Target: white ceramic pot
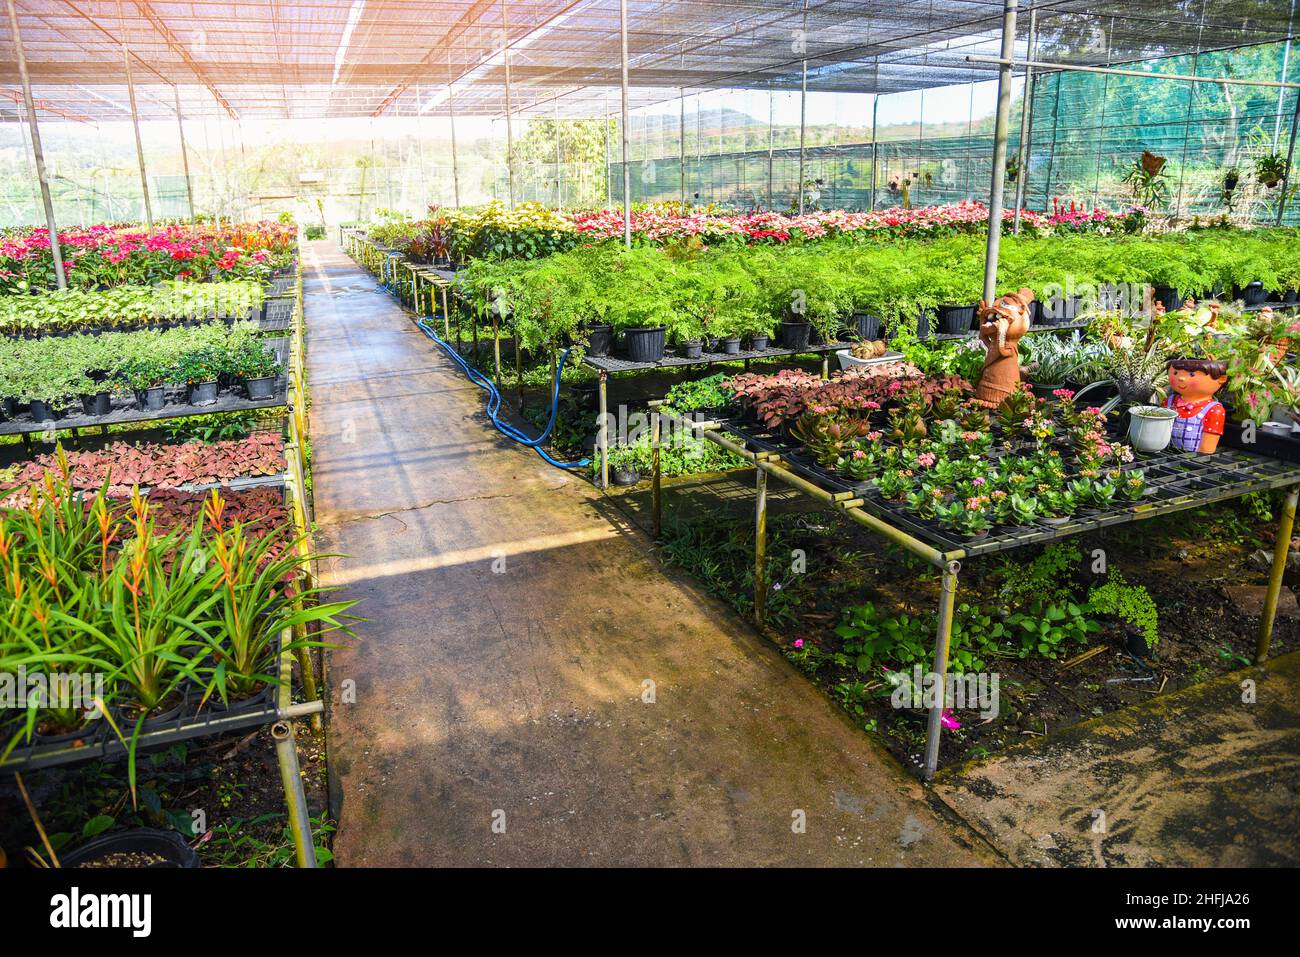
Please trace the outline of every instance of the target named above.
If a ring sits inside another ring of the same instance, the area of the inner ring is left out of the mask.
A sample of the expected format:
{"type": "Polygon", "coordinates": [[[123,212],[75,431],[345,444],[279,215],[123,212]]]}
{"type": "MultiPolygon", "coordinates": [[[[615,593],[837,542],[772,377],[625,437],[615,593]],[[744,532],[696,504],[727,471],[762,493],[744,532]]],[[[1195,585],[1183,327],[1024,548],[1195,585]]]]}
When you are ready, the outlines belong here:
{"type": "Polygon", "coordinates": [[[1178,414],[1172,409],[1155,406],[1135,406],[1130,409],[1128,437],[1130,443],[1136,451],[1151,453],[1163,451],[1171,442],[1173,421],[1178,414]]]}
{"type": "Polygon", "coordinates": [[[841,370],[846,370],[854,367],[872,365],[895,361],[901,359],[901,354],[896,352],[888,351],[881,356],[868,359],[854,357],[849,349],[835,351],[837,356],[841,370]]]}

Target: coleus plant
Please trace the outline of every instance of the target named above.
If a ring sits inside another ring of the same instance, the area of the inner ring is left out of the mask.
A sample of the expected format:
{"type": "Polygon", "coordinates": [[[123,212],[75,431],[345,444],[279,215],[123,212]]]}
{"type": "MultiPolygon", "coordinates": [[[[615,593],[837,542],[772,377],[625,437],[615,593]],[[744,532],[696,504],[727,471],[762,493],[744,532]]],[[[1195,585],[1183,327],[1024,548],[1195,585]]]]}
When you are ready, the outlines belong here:
{"type": "Polygon", "coordinates": [[[63,453],[72,487],[87,491],[97,489],[107,482],[110,495],[128,491],[133,486],[159,489],[223,483],[235,478],[276,475],[285,471],[285,461],[282,435],[269,431],[251,433],[246,439],[211,443],[193,442],[178,445],[114,443],[99,450],[69,451],[59,449],[24,465],[10,483],[10,487],[21,487],[44,481],[47,474],[56,475],[60,472],[59,455],[63,453]]]}

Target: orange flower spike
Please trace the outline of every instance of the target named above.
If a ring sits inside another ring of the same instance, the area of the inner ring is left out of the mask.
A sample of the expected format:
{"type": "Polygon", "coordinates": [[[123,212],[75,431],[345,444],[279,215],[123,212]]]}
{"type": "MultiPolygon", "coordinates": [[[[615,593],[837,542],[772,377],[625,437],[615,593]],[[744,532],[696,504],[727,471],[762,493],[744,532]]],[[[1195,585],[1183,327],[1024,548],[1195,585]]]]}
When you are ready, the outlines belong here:
{"type": "Polygon", "coordinates": [[[216,489],[212,489],[210,497],[204,502],[204,516],[213,527],[219,530],[223,527],[221,521],[225,503],[216,489]]]}

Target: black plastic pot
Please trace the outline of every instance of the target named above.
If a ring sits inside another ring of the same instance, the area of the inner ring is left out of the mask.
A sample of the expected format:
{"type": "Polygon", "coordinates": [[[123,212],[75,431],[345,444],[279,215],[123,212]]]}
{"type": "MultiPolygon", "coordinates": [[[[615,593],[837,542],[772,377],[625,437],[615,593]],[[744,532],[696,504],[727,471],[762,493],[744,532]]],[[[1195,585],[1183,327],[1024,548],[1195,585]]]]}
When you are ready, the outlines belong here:
{"type": "Polygon", "coordinates": [[[854,315],[855,330],[857,338],[864,341],[874,341],[880,338],[880,332],[881,322],[880,317],[864,313],[858,313],[854,315]]]}
{"type": "Polygon", "coordinates": [[[13,419],[18,413],[19,404],[17,400],[13,398],[5,398],[0,401],[0,411],[2,411],[5,418],[13,419]]]}
{"type": "Polygon", "coordinates": [[[108,414],[111,409],[111,398],[109,390],[102,390],[95,393],[81,395],[80,399],[84,413],[89,416],[100,416],[108,414]]]}
{"type": "Polygon", "coordinates": [[[608,325],[589,326],[586,330],[588,341],[586,351],[588,355],[596,357],[608,356],[613,346],[613,327],[608,325]]]}
{"type": "Polygon", "coordinates": [[[1034,301],[1038,308],[1038,314],[1033,318],[1034,323],[1049,326],[1072,322],[1076,319],[1080,302],[1080,298],[1076,296],[1068,297],[1057,296],[1046,302],[1034,301]]]}
{"type": "Polygon", "coordinates": [[[57,417],[55,410],[51,404],[41,400],[32,400],[31,405],[31,414],[34,421],[39,422],[54,421],[57,417]]]}
{"type": "Polygon", "coordinates": [[[730,337],[720,340],[721,350],[722,354],[727,355],[739,355],[741,342],[740,337],[730,337]]]}
{"type": "Polygon", "coordinates": [[[974,325],[976,306],[939,305],[937,309],[939,332],[946,335],[951,335],[969,332],[974,325]]]}
{"type": "Polygon", "coordinates": [[[1032,392],[1036,397],[1045,399],[1050,401],[1053,397],[1054,392],[1065,387],[1062,383],[1052,384],[1040,383],[1035,381],[1030,383],[1032,392]]]}
{"type": "Polygon", "coordinates": [[[697,340],[681,343],[680,350],[683,358],[690,359],[697,359],[701,358],[703,345],[702,341],[697,340]]]}
{"type": "Polygon", "coordinates": [[[218,382],[214,381],[191,383],[189,389],[189,402],[193,405],[206,405],[213,404],[217,401],[218,389],[218,382]]]}
{"type": "Polygon", "coordinates": [[[663,358],[666,329],[662,327],[646,327],[630,328],[624,331],[624,348],[629,360],[635,362],[658,362],[663,358]]]}
{"type": "Polygon", "coordinates": [[[629,486],[637,484],[640,480],[639,472],[635,468],[629,467],[615,467],[612,472],[612,480],[615,485],[624,486],[629,486]]]}
{"type": "Polygon", "coordinates": [[[931,330],[931,310],[921,310],[918,314],[917,321],[916,334],[918,338],[929,337],[931,330]]]}
{"type": "Polygon", "coordinates": [[[77,868],[116,854],[145,854],[160,858],[159,862],[142,865],[149,868],[201,868],[200,858],[178,832],[144,828],[128,830],[100,835],[77,848],[60,856],[60,863],[65,868],[77,868]]]}
{"type": "Polygon", "coordinates": [[[1139,629],[1126,625],[1124,629],[1124,637],[1123,641],[1125,650],[1136,657],[1146,659],[1150,653],[1144,636],[1139,629]]]}
{"type": "Polygon", "coordinates": [[[255,401],[268,400],[274,397],[275,375],[245,379],[244,384],[249,399],[255,401]]]}
{"type": "Polygon", "coordinates": [[[1184,299],[1175,288],[1164,286],[1155,286],[1152,293],[1153,303],[1158,302],[1162,304],[1166,310],[1172,312],[1181,308],[1184,299]]]}
{"type": "Polygon", "coordinates": [[[812,331],[810,322],[794,322],[782,321],[780,328],[780,341],[783,348],[798,351],[807,349],[812,331]]]}
{"type": "Polygon", "coordinates": [[[1245,306],[1258,305],[1266,301],[1268,293],[1261,281],[1255,281],[1244,287],[1233,287],[1233,298],[1242,300],[1245,306]]]}
{"type": "Polygon", "coordinates": [[[750,347],[752,351],[758,351],[767,350],[769,343],[769,335],[752,335],[751,340],[750,347]]]}
{"type": "Polygon", "coordinates": [[[149,411],[159,411],[165,406],[165,386],[156,386],[136,391],[137,403],[142,410],[149,411]]]}

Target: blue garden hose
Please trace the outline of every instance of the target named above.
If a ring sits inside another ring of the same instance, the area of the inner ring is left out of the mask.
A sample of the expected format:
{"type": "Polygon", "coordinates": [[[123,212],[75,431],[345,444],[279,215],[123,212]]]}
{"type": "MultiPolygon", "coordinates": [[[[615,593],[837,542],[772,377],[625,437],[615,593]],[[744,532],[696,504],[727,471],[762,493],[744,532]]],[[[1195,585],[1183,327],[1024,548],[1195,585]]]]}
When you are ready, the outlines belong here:
{"type": "Polygon", "coordinates": [[[550,456],[541,446],[552,430],[557,414],[560,383],[565,362],[570,351],[566,349],[560,358],[552,391],[550,415],[545,428],[539,436],[531,438],[497,416],[503,399],[494,383],[475,368],[448,342],[437,335],[425,320],[419,319],[417,324],[424,334],[442,348],[462,370],[470,380],[488,393],[487,413],[494,426],[509,439],[533,449],[547,463],[560,468],[569,469],[585,467],[591,465],[591,458],[573,462],[560,462],[550,456]]]}

